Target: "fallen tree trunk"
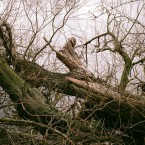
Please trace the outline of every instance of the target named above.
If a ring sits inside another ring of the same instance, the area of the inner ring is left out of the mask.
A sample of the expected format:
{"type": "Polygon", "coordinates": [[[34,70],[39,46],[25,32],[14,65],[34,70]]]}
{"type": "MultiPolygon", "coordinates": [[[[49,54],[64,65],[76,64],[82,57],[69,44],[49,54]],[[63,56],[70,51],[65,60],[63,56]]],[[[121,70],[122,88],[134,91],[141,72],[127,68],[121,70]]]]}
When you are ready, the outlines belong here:
{"type": "MultiPolygon", "coordinates": [[[[81,86],[83,89],[82,94],[84,90],[84,92],[83,97],[88,99],[86,100],[85,106],[80,113],[79,117],[86,120],[90,120],[91,118],[102,119],[106,122],[105,123],[106,127],[119,129],[123,131],[127,134],[131,136],[134,134],[134,138],[140,138],[140,142],[142,140],[145,134],[145,124],[144,119],[145,121],[144,113],[145,110],[144,103],[136,100],[133,101],[135,102],[128,102],[122,98],[118,99],[117,97],[116,101],[112,96],[106,96],[102,94],[97,91],[92,92],[92,89],[89,94],[88,92],[87,94],[88,88],[84,88],[84,86],[78,85],[75,81],[73,82],[76,86],[74,87],[76,95],[77,95],[77,90],[79,90],[81,86]]],[[[15,75],[13,71],[1,60],[0,63],[1,67],[0,68],[0,84],[10,96],[10,97],[16,104],[15,106],[20,116],[25,119],[33,120],[37,122],[44,122],[42,123],[47,124],[52,123],[50,124],[58,127],[61,131],[66,131],[67,129],[67,125],[66,121],[62,118],[63,114],[55,110],[51,110],[44,102],[44,98],[36,89],[32,88],[28,85],[26,85],[24,81],[19,77],[15,75]],[[53,122],[50,122],[51,118],[53,118],[53,122]]],[[[46,130],[45,131],[40,129],[40,130],[44,135],[46,130]]],[[[69,89],[69,82],[68,85],[67,89],[69,89]]],[[[62,79],[61,83],[63,81],[63,77],[62,79]]],[[[71,82],[70,85],[72,85],[71,82]]]]}

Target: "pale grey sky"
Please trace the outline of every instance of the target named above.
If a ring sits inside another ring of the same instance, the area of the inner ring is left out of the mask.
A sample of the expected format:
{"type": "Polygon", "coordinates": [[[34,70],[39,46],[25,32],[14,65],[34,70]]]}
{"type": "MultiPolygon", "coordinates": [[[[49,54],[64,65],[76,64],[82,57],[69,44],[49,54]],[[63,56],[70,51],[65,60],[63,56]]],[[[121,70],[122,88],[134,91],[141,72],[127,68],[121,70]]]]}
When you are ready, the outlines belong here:
{"type": "MultiPolygon", "coordinates": [[[[94,37],[102,33],[106,32],[107,26],[106,28],[107,22],[108,12],[113,14],[111,18],[117,17],[114,24],[113,21],[110,28],[116,33],[117,30],[113,29],[116,24],[121,24],[119,29],[119,39],[125,35],[132,25],[131,21],[122,16],[126,16],[132,19],[136,19],[137,16],[144,3],[144,0],[136,0],[129,2],[132,0],[81,0],[79,4],[71,13],[66,23],[62,29],[56,33],[54,39],[53,37],[52,42],[56,47],[56,49],[61,49],[65,42],[67,38],[74,36],[77,40],[77,45],[82,44],[94,37]]],[[[17,0],[17,9],[14,9],[14,14],[18,13],[16,18],[12,17],[8,20],[13,24],[14,23],[15,32],[16,32],[17,41],[21,44],[27,47],[30,39],[33,35],[32,26],[35,31],[38,23],[39,28],[43,23],[44,28],[39,32],[37,37],[33,45],[32,52],[42,47],[45,43],[43,39],[44,35],[47,39],[51,39],[50,38],[56,29],[60,26],[68,8],[67,6],[64,6],[63,9],[55,18],[52,27],[52,19],[56,12],[56,8],[52,6],[54,5],[53,0],[48,1],[42,0],[44,1],[36,0],[27,0],[27,6],[24,0],[17,0]],[[36,17],[36,11],[38,11],[37,16],[37,20],[36,17]],[[27,13],[24,10],[26,7],[27,13]],[[55,11],[52,13],[53,9],[55,11]],[[29,19],[27,16],[28,13],[29,19]]],[[[99,54],[95,53],[95,49],[93,45],[94,45],[98,42],[94,41],[88,47],[88,67],[92,72],[101,77],[106,76],[108,72],[108,70],[112,71],[116,74],[116,78],[119,78],[122,71],[122,58],[117,55],[118,54],[113,55],[108,51],[99,53],[99,54]],[[116,68],[114,67],[116,64],[116,68]]],[[[57,71],[63,70],[62,64],[57,61],[55,56],[49,48],[45,49],[46,55],[42,55],[38,61],[41,65],[45,62],[53,70],[55,65],[57,71]],[[54,62],[56,63],[54,66],[54,62]]],[[[139,16],[138,19],[141,23],[145,24],[144,17],[144,11],[142,11],[139,16]]],[[[85,48],[78,48],[75,50],[79,53],[84,52],[85,48]]],[[[59,9],[63,3],[58,3],[62,0],[55,0],[59,9]]],[[[141,72],[142,70],[140,66],[137,70],[139,74],[141,74],[140,78],[144,79],[143,78],[141,72]]],[[[128,52],[132,52],[132,48],[128,48],[128,52]]],[[[20,48],[23,50],[26,48],[22,47],[20,48]]],[[[138,29],[133,29],[136,31],[138,29]]]]}

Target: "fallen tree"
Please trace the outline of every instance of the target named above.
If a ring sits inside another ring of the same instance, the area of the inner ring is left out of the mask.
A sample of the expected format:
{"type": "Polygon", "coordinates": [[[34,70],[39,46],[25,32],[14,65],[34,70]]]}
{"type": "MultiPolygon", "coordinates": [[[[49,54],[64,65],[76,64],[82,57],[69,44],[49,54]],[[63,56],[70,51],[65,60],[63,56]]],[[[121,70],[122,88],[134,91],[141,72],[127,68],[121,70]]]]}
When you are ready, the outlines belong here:
{"type": "MultiPolygon", "coordinates": [[[[34,62],[21,58],[17,52],[15,51],[10,27],[7,23],[3,23],[0,27],[1,34],[0,37],[3,43],[3,46],[6,51],[6,60],[1,55],[0,60],[0,86],[8,93],[10,98],[14,104],[19,116],[25,120],[33,121],[31,122],[21,122],[13,121],[13,124],[20,124],[20,123],[34,126],[42,135],[48,137],[52,134],[57,134],[64,138],[71,144],[75,144],[80,142],[89,144],[101,141],[101,142],[108,141],[116,142],[116,139],[105,133],[100,137],[100,128],[95,128],[92,124],[92,120],[104,122],[102,126],[108,131],[111,130],[119,130],[122,139],[119,143],[130,144],[143,144],[145,133],[145,102],[129,92],[122,93],[112,86],[108,84],[100,78],[96,78],[87,68],[79,58],[74,49],[76,42],[74,37],[68,40],[64,46],[60,51],[56,51],[49,41],[45,38],[46,44],[55,52],[58,59],[67,66],[70,72],[65,74],[52,72],[45,69],[34,62]],[[74,118],[69,114],[59,111],[55,108],[53,108],[47,103],[47,99],[39,89],[40,87],[46,87],[50,98],[53,91],[67,95],[71,95],[83,99],[83,105],[75,118],[74,118]],[[5,35],[4,30],[5,26],[8,35],[5,35]]],[[[7,124],[9,120],[0,120],[0,123],[7,124]]],[[[115,47],[121,47],[117,41],[118,46],[115,47]]]]}

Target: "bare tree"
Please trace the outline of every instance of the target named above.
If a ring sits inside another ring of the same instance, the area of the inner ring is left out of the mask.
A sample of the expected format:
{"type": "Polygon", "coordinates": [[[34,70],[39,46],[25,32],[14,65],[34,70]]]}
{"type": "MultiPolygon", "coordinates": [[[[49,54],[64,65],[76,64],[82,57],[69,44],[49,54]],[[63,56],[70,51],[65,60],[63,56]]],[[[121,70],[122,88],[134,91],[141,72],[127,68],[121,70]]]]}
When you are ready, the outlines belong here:
{"type": "Polygon", "coordinates": [[[0,92],[1,98],[0,112],[3,117],[0,118],[0,143],[3,144],[96,144],[136,144],[140,145],[144,144],[145,131],[145,124],[144,79],[144,60],[145,62],[144,51],[145,25],[143,20],[144,10],[144,1],[106,1],[102,0],[97,2],[76,0],[64,1],[66,0],[56,1],[58,0],[42,1],[37,0],[33,1],[8,1],[4,2],[5,8],[1,15],[0,32],[0,84],[1,88],[0,92]],[[84,9],[86,6],[92,9],[89,11],[84,9]]]}

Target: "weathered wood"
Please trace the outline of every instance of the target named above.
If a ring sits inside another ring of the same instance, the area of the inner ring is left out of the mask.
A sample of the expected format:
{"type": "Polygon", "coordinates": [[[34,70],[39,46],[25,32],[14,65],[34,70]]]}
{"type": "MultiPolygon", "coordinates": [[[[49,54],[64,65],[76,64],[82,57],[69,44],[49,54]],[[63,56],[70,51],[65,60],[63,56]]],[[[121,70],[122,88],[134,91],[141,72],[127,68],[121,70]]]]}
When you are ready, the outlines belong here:
{"type": "Polygon", "coordinates": [[[79,58],[75,51],[74,52],[75,48],[74,49],[76,41],[74,37],[73,37],[69,39],[64,46],[59,52],[56,52],[57,58],[61,61],[67,66],[70,71],[70,72],[73,76],[80,77],[80,79],[86,79],[90,81],[92,80],[96,80],[96,79],[93,74],[89,71],[79,58]]]}

